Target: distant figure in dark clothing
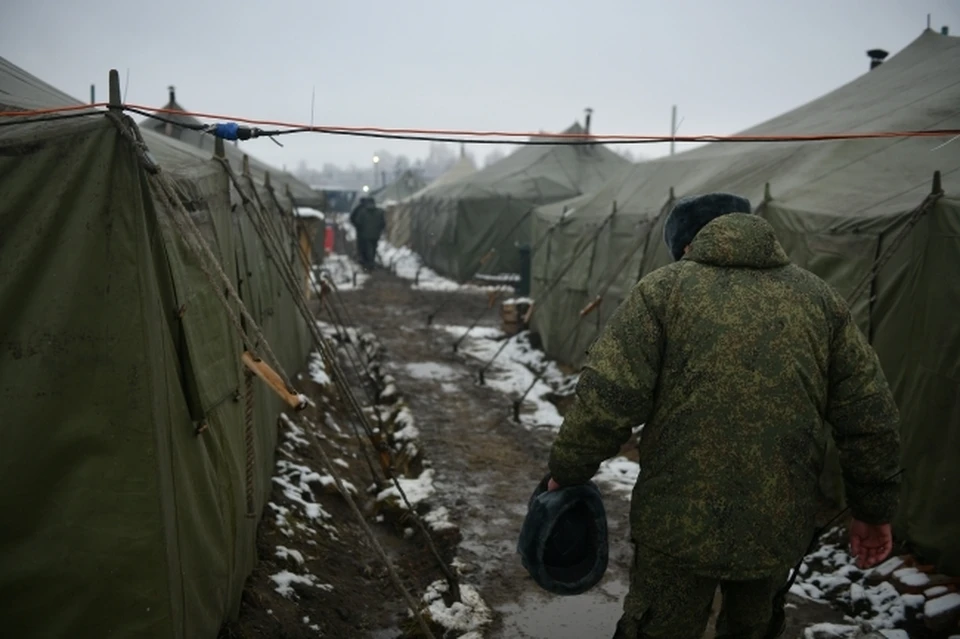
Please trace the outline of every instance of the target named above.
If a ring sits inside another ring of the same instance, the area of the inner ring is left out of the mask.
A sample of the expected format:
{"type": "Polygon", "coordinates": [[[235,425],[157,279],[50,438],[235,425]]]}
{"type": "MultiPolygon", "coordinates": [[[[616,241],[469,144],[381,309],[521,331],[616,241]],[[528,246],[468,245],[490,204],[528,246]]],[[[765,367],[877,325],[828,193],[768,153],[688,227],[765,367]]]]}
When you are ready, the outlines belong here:
{"type": "Polygon", "coordinates": [[[356,231],[356,242],[360,265],[367,271],[374,269],[377,252],[377,246],[381,235],[385,227],[385,215],[383,210],[377,206],[373,197],[363,197],[358,205],[350,215],[350,221],[356,231]]]}

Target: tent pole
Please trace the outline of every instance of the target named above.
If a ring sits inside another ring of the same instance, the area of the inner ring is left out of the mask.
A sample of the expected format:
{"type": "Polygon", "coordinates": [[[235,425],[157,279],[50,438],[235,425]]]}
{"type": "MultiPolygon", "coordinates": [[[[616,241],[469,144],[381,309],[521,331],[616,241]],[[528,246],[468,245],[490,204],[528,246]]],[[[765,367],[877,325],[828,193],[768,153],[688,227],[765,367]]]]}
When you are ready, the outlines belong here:
{"type": "Polygon", "coordinates": [[[120,87],[119,74],[116,69],[111,69],[109,73],[109,109],[112,111],[120,111],[122,106],[122,99],[120,87]]]}

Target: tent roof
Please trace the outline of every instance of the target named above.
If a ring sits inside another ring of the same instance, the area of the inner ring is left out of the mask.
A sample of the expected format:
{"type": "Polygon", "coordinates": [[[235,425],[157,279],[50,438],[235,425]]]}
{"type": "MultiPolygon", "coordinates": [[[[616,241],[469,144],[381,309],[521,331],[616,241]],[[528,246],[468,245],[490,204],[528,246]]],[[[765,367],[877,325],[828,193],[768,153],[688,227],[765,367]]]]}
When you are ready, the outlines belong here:
{"type": "Polygon", "coordinates": [[[195,117],[186,113],[184,108],[176,101],[174,88],[170,87],[169,101],[162,107],[166,111],[172,111],[177,113],[162,113],[163,120],[152,118],[145,118],[140,124],[140,128],[146,128],[188,143],[203,149],[213,150],[214,141],[212,137],[196,129],[204,124],[195,117]]]}
{"type": "MultiPolygon", "coordinates": [[[[616,175],[594,194],[539,208],[539,215],[557,218],[566,205],[577,217],[605,217],[615,200],[620,213],[647,215],[656,214],[673,188],[677,197],[716,190],[737,191],[758,204],[769,181],[772,198],[796,210],[873,217],[898,213],[917,205],[930,188],[933,171],[940,169],[946,182],[960,170],[960,142],[934,149],[947,140],[938,138],[884,138],[880,139],[808,142],[713,143],[669,157],[646,161],[616,175]]],[[[744,131],[745,135],[784,135],[921,130],[960,127],[960,39],[928,30],[890,60],[828,94],[744,131]]]]}
{"type": "MultiPolygon", "coordinates": [[[[431,190],[430,197],[445,198],[460,198],[504,196],[522,200],[547,202],[570,197],[589,192],[603,184],[618,168],[629,165],[629,161],[602,145],[541,145],[524,145],[502,160],[457,180],[450,181],[431,190]]],[[[563,133],[585,133],[579,123],[575,123],[563,133]]],[[[538,138],[535,141],[545,141],[550,139],[538,138]]]]}
{"type": "Polygon", "coordinates": [[[427,195],[440,188],[463,179],[477,172],[476,166],[472,160],[463,154],[454,165],[436,179],[415,193],[406,198],[402,201],[408,201],[427,195]]]}
{"type": "MultiPolygon", "coordinates": [[[[325,205],[323,196],[308,185],[287,172],[276,169],[253,157],[248,155],[251,174],[258,183],[265,182],[265,174],[270,172],[272,184],[279,188],[279,192],[285,194],[285,187],[289,187],[294,202],[298,205],[322,209],[325,205]]],[[[212,153],[214,149],[215,139],[213,135],[197,131],[196,127],[204,125],[199,119],[185,112],[181,114],[162,114],[163,120],[153,118],[145,118],[140,124],[141,128],[152,130],[162,135],[167,135],[167,124],[164,120],[171,120],[174,124],[170,137],[212,153]]],[[[225,142],[225,154],[237,171],[242,165],[244,152],[236,145],[225,142]]],[[[172,91],[164,110],[186,111],[176,100],[172,91]]]]}
{"type": "Polygon", "coordinates": [[[0,106],[5,110],[35,110],[60,106],[73,106],[85,104],[79,100],[59,90],[27,72],[4,58],[0,56],[0,106]]]}
{"type": "Polygon", "coordinates": [[[383,205],[397,202],[406,198],[415,193],[426,185],[424,181],[417,173],[412,170],[405,170],[400,174],[398,178],[389,184],[375,191],[371,194],[379,204],[383,205]]]}
{"type": "MultiPolygon", "coordinates": [[[[80,105],[84,103],[50,85],[0,56],[0,108],[8,110],[33,110],[66,106],[80,105]]],[[[213,152],[215,141],[212,135],[199,134],[181,140],[163,135],[165,123],[154,120],[140,123],[141,131],[147,144],[162,166],[173,168],[180,162],[209,159],[213,152]]],[[[302,206],[322,208],[324,204],[323,196],[288,173],[276,169],[250,156],[249,160],[251,172],[257,182],[263,183],[265,173],[270,172],[273,184],[278,187],[280,194],[285,195],[284,186],[289,185],[295,203],[302,206]]],[[[237,172],[242,169],[243,151],[229,143],[225,145],[225,154],[237,172]]],[[[190,125],[201,123],[191,116],[174,116],[190,125]]],[[[176,101],[172,101],[165,106],[180,108],[176,101]]]]}

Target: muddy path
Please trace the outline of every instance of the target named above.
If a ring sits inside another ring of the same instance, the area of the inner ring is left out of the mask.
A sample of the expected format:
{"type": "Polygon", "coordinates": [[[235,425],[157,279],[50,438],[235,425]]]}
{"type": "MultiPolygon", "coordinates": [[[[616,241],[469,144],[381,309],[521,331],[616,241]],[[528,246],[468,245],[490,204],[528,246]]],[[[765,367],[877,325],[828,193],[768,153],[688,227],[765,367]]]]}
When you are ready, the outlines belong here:
{"type": "MultiPolygon", "coordinates": [[[[447,508],[453,521],[460,525],[461,541],[456,551],[465,583],[475,586],[496,615],[493,626],[483,633],[489,639],[528,639],[605,638],[613,635],[627,588],[632,551],[628,531],[629,496],[602,487],[610,532],[610,563],[603,580],[592,591],[576,597],[553,596],[540,589],[521,566],[516,544],[530,494],[547,470],[548,451],[555,433],[548,427],[530,429],[511,420],[511,398],[476,381],[481,362],[453,350],[454,337],[440,326],[468,326],[481,314],[480,327],[498,327],[499,319],[496,309],[484,311],[489,304],[488,294],[480,291],[432,292],[411,289],[409,281],[378,270],[358,289],[341,292],[341,299],[353,324],[374,333],[386,349],[384,361],[406,397],[416,419],[421,444],[435,471],[435,505],[447,508]],[[427,317],[442,305],[430,328],[427,317]]],[[[786,639],[799,639],[815,623],[842,623],[845,615],[827,605],[792,596],[788,595],[786,639]]],[[[719,595],[704,639],[714,637],[712,622],[720,606],[719,595]]],[[[497,375],[496,365],[486,376],[497,375]]]]}
{"type": "MultiPolygon", "coordinates": [[[[485,636],[517,638],[607,637],[613,634],[626,588],[630,557],[627,536],[628,500],[617,497],[606,500],[611,536],[611,559],[604,580],[590,592],[576,597],[554,597],[540,589],[521,566],[516,544],[530,494],[546,471],[552,430],[526,428],[510,420],[510,400],[500,392],[476,383],[477,361],[453,351],[450,333],[426,326],[429,313],[446,302],[434,321],[438,325],[468,326],[489,302],[485,292],[430,292],[411,290],[409,282],[379,270],[360,289],[341,293],[352,320],[374,333],[387,350],[385,360],[415,415],[421,443],[435,471],[436,503],[447,508],[461,528],[462,540],[457,553],[464,565],[465,581],[477,587],[498,618],[485,636]]],[[[479,325],[496,326],[498,313],[492,309],[479,325]]]]}

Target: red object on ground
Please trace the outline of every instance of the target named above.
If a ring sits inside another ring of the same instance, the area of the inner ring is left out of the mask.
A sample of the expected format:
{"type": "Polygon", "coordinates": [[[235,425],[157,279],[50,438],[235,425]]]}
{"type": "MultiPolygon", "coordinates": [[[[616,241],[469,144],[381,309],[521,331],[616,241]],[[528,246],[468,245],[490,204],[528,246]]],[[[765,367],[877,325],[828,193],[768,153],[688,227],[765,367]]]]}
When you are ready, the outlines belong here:
{"type": "Polygon", "coordinates": [[[325,229],[324,247],[327,254],[334,252],[334,229],[328,226],[325,229]]]}

